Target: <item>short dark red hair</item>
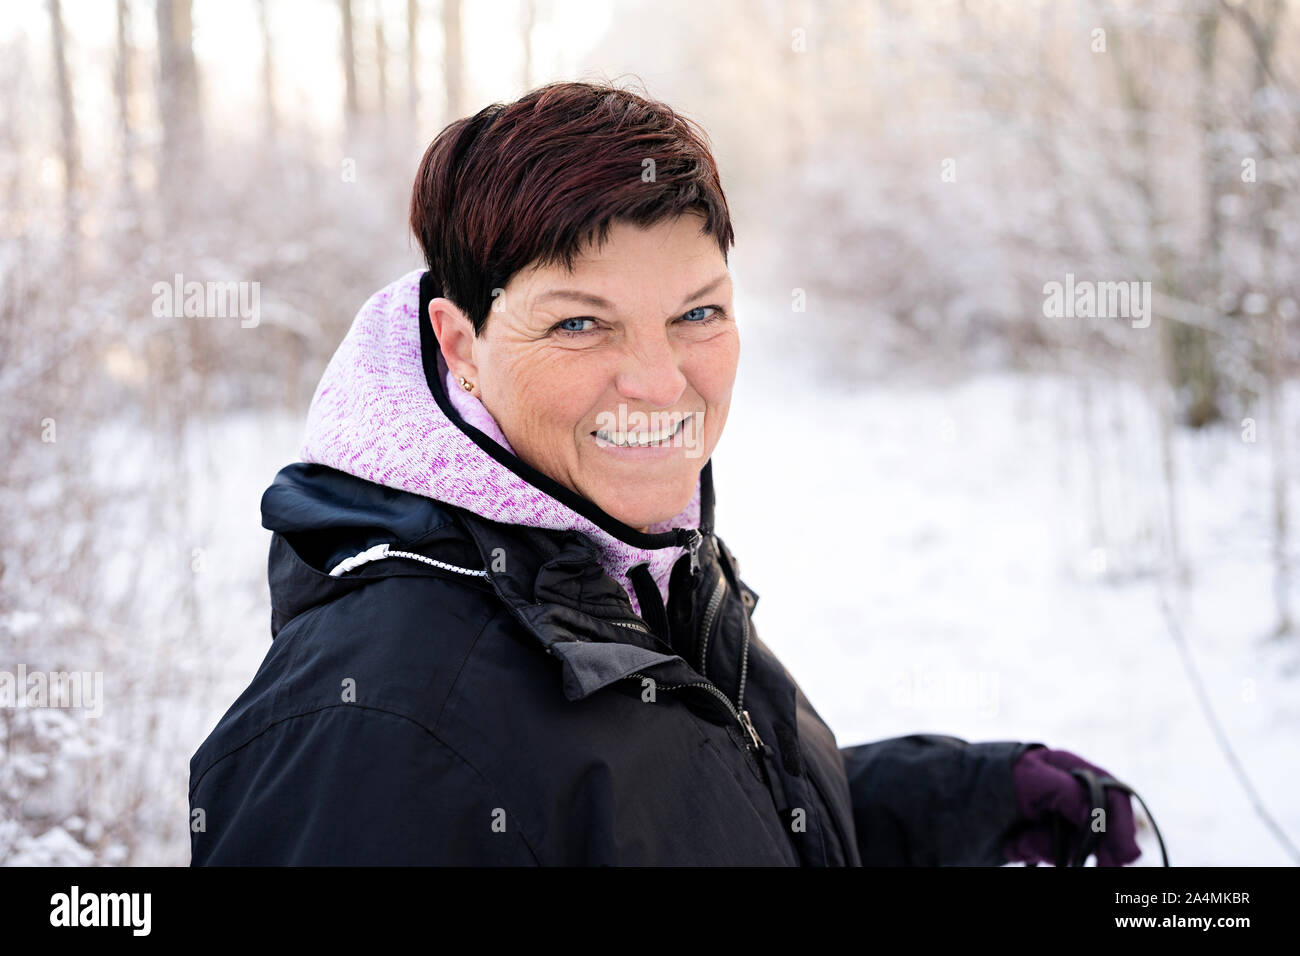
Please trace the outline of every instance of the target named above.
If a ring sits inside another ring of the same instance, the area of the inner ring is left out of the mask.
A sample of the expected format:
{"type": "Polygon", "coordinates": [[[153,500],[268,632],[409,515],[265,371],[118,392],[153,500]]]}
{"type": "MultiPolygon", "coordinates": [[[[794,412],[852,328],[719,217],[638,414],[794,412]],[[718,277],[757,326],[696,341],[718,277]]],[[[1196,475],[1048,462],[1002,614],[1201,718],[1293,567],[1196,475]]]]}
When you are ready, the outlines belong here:
{"type": "Polygon", "coordinates": [[[493,302],[492,289],[503,288],[516,273],[529,266],[562,263],[571,270],[575,256],[589,241],[605,242],[611,222],[619,220],[646,227],[694,209],[704,216],[702,232],[715,237],[725,261],[735,238],[717,168],[704,129],[666,105],[609,84],[554,82],[534,89],[510,104],[493,104],[444,128],[425,151],[414,182],[409,221],[439,289],[471,318],[476,334],[481,334],[493,302]],[[646,178],[647,160],[653,160],[653,178],[646,178]]]}

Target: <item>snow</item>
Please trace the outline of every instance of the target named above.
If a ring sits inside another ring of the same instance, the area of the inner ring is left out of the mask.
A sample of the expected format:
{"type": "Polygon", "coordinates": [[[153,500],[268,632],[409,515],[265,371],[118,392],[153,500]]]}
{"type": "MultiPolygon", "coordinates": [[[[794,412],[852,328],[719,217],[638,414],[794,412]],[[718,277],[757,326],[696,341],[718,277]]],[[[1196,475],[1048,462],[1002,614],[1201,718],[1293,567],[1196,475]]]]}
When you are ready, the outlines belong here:
{"type": "MultiPolygon", "coordinates": [[[[719,533],[737,556],[746,582],[760,595],[755,620],[759,635],[783,661],[843,746],[910,733],[939,731],[972,740],[1033,740],[1076,753],[1135,787],[1154,813],[1174,865],[1285,865],[1291,862],[1255,815],[1204,718],[1160,606],[1167,592],[1220,721],[1263,801],[1293,841],[1300,840],[1300,775],[1296,753],[1300,661],[1295,642],[1270,641],[1273,578],[1269,556],[1267,445],[1244,443],[1237,427],[1176,436],[1182,529],[1193,577],[1185,593],[1173,590],[1161,568],[1163,503],[1154,420],[1133,388],[1116,382],[1093,388],[1094,412],[1115,413],[1097,465],[1104,540],[1090,529],[1091,467],[1078,431],[1078,383],[1047,375],[979,374],[949,385],[886,381],[840,389],[817,382],[816,371],[767,354],[760,334],[757,355],[743,361],[726,430],[715,456],[719,533]]],[[[1142,831],[1140,865],[1159,865],[1159,852],[1150,830],[1142,831]]],[[[1291,501],[1300,500],[1300,485],[1291,471],[1291,501]]],[[[1300,394],[1287,400],[1294,418],[1300,394]]]]}
{"type": "Polygon", "coordinates": [[[5,861],[9,866],[87,866],[93,864],[93,854],[62,827],[54,827],[37,838],[25,837],[19,839],[10,858],[5,861]]]}

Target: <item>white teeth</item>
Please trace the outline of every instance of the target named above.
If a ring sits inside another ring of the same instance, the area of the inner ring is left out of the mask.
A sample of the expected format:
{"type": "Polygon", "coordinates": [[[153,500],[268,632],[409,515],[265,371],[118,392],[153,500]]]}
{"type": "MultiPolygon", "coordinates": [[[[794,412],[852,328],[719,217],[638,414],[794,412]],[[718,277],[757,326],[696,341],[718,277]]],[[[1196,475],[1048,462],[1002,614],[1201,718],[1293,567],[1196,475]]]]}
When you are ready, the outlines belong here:
{"type": "Polygon", "coordinates": [[[680,420],[677,425],[671,428],[662,429],[649,433],[611,432],[597,430],[595,434],[604,442],[624,447],[643,447],[654,444],[660,444],[672,437],[679,431],[681,424],[680,420]]]}

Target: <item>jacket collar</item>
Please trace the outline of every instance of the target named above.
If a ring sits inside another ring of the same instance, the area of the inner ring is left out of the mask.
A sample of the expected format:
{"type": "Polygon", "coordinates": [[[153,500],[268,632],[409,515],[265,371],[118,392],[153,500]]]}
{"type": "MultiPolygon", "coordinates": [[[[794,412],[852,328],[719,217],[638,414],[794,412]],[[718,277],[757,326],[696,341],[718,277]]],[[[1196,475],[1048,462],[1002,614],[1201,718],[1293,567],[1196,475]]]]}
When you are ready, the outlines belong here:
{"type": "MultiPolygon", "coordinates": [[[[703,679],[671,645],[649,631],[642,619],[635,615],[624,590],[603,571],[597,560],[597,548],[588,536],[578,531],[560,532],[492,522],[467,512],[460,513],[461,522],[478,547],[491,584],[516,619],[534,636],[544,650],[561,661],[563,691],[569,700],[578,700],[646,668],[655,667],[655,680],[662,684],[699,683],[703,679]],[[494,567],[493,555],[503,559],[494,567]]],[[[700,548],[698,572],[678,576],[690,592],[676,591],[673,600],[701,606],[700,595],[711,591],[722,571],[713,549],[700,548]]],[[[730,718],[724,708],[705,704],[704,710],[722,722],[730,718]]],[[[678,562],[684,565],[690,558],[683,556],[678,562]]]]}
{"type": "MultiPolygon", "coordinates": [[[[625,590],[599,566],[596,544],[584,532],[551,530],[496,522],[423,496],[390,488],[317,464],[299,462],[283,467],[262,497],[263,526],[274,532],[269,559],[273,639],[296,615],[364,586],[374,578],[447,574],[420,562],[396,557],[364,563],[335,577],[329,571],[380,543],[472,571],[486,570],[486,582],[539,646],[562,663],[562,693],[574,701],[651,666],[659,683],[695,683],[702,678],[667,642],[650,632],[631,607],[625,590]]],[[[675,600],[698,602],[722,573],[714,548],[700,548],[698,574],[679,578],[689,584],[689,593],[678,591],[675,600]]],[[[729,719],[720,704],[706,715],[721,721],[729,719]]]]}

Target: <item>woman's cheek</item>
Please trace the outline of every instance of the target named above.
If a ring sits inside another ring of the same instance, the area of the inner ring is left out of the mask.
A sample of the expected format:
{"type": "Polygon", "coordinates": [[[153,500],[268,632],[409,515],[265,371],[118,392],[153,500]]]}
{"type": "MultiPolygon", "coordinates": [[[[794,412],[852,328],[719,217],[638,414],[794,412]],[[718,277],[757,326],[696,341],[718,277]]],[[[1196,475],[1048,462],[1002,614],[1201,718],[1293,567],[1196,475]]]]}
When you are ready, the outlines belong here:
{"type": "Polygon", "coordinates": [[[701,395],[709,405],[724,405],[729,402],[738,368],[739,351],[737,337],[732,333],[720,341],[701,358],[699,377],[701,395]]]}

